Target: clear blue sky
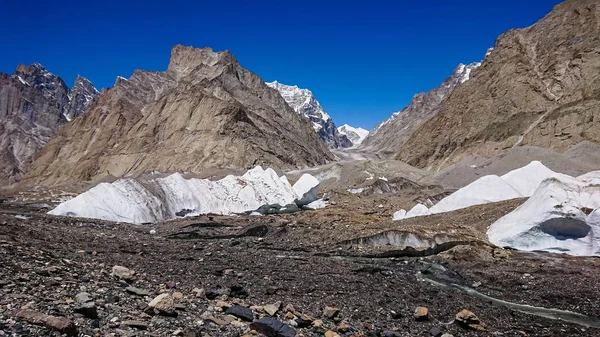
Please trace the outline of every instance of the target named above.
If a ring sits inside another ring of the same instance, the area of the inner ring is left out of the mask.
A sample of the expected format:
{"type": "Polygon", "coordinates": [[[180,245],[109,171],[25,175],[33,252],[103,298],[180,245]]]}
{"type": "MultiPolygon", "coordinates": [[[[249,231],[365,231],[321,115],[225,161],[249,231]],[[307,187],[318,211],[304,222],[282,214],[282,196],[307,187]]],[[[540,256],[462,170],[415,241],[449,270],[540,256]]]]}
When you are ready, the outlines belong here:
{"type": "Polygon", "coordinates": [[[12,73],[18,63],[40,62],[50,71],[60,76],[71,86],[77,74],[87,77],[99,88],[112,86],[117,75],[129,77],[134,69],[163,70],[167,67],[171,47],[178,43],[200,47],[209,46],[216,50],[229,49],[243,66],[258,74],[266,81],[274,80],[311,89],[338,125],[345,123],[370,129],[393,112],[407,105],[414,94],[438,86],[457,64],[479,61],[500,34],[509,29],[531,25],[550,11],[558,0],[419,0],[343,0],[334,1],[318,0],[288,1],[284,0],[138,1],[35,1],[5,1],[2,6],[3,17],[0,21],[0,71],[12,73]]]}

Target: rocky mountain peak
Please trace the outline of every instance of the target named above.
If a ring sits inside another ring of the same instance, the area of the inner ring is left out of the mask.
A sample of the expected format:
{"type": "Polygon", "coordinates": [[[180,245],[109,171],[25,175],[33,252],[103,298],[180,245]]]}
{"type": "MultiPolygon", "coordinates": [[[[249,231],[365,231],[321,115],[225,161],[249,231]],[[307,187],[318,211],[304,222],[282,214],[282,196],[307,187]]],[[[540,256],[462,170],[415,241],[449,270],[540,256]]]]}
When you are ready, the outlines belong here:
{"type": "Polygon", "coordinates": [[[65,109],[64,115],[68,121],[81,115],[96,101],[99,96],[99,92],[87,78],[78,75],[72,88],[69,92],[69,102],[65,109]]]}
{"type": "Polygon", "coordinates": [[[330,148],[345,148],[354,145],[346,136],[339,133],[330,116],[328,115],[309,89],[302,89],[295,85],[286,85],[275,81],[266,83],[270,87],[276,89],[288,104],[299,114],[306,117],[311,120],[314,129],[330,148]]]}
{"type": "Polygon", "coordinates": [[[168,67],[168,71],[173,74],[178,78],[180,78],[188,75],[200,65],[214,66],[218,63],[224,64],[237,62],[230,52],[226,51],[216,52],[211,48],[196,48],[189,46],[177,45],[172,48],[170,61],[168,67]]]}
{"type": "Polygon", "coordinates": [[[105,91],[99,99],[84,116],[65,126],[45,147],[23,181],[24,184],[54,185],[79,181],[101,179],[109,175],[116,177],[154,172],[204,172],[209,169],[245,169],[258,165],[282,168],[296,168],[325,163],[334,157],[312,129],[310,122],[293,111],[277,91],[270,88],[255,74],[243,68],[229,52],[215,52],[209,48],[200,49],[178,45],[173,48],[167,70],[163,72],[136,70],[129,79],[118,79],[115,86],[105,91]]]}
{"type": "Polygon", "coordinates": [[[600,7],[596,0],[569,0],[559,4],[546,16],[531,26],[506,32],[500,36],[482,64],[468,82],[457,87],[440,108],[438,113],[419,128],[402,147],[396,158],[415,166],[438,170],[472,156],[490,157],[499,155],[512,148],[525,145],[547,148],[560,152],[583,141],[600,142],[597,121],[599,80],[597,69],[600,64],[600,50],[598,46],[600,7]]]}

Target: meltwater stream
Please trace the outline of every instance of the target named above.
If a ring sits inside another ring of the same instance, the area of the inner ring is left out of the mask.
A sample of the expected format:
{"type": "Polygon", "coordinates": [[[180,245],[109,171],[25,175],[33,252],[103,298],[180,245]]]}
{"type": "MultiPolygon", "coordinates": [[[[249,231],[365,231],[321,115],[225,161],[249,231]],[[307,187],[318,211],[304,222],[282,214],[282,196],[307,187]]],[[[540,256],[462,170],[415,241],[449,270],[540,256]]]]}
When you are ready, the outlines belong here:
{"type": "Polygon", "coordinates": [[[600,328],[600,318],[588,316],[581,314],[565,310],[541,307],[515,303],[495,298],[479,292],[474,289],[453,283],[447,284],[432,279],[419,271],[416,274],[417,279],[428,283],[437,287],[447,288],[452,287],[458,289],[471,296],[478,298],[495,306],[503,306],[514,310],[520,312],[537,316],[576,324],[588,327],[600,328]]]}

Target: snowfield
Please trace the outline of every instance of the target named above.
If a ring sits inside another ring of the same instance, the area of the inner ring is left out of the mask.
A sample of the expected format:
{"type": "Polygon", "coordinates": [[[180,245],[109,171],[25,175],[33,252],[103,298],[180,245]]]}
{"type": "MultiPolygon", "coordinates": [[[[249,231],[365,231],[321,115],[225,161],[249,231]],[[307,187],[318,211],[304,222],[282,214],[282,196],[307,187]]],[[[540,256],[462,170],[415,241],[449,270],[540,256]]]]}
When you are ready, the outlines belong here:
{"type": "Polygon", "coordinates": [[[163,178],[157,178],[142,182],[132,179],[121,179],[112,183],[102,183],[72,199],[62,203],[48,213],[56,215],[102,219],[112,221],[140,224],[161,221],[189,215],[195,215],[212,213],[217,214],[232,214],[249,213],[260,209],[266,212],[290,212],[316,201],[319,183],[312,175],[304,174],[293,187],[284,176],[279,177],[274,170],[257,166],[241,176],[230,175],[218,181],[212,181],[205,179],[185,179],[178,172],[163,178]]]}

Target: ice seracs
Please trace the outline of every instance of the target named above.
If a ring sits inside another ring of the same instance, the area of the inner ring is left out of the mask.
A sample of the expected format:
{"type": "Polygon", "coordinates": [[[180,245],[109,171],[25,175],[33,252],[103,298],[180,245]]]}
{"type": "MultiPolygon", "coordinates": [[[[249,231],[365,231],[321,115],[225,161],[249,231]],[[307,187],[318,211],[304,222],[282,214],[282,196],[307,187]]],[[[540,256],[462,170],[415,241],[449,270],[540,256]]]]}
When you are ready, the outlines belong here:
{"type": "MultiPolygon", "coordinates": [[[[531,196],[536,189],[543,180],[558,175],[538,161],[534,161],[523,167],[512,171],[502,176],[492,175],[485,176],[458,190],[440,201],[429,209],[423,205],[418,205],[410,211],[406,213],[403,218],[454,211],[455,210],[477,205],[531,196]]],[[[396,220],[401,220],[399,212],[393,219],[396,220]]]]}
{"type": "Polygon", "coordinates": [[[297,210],[299,206],[308,205],[317,200],[318,180],[306,173],[293,187],[285,177],[279,177],[274,170],[257,166],[241,176],[230,175],[218,181],[203,179],[185,179],[181,174],[177,173],[164,177],[141,181],[133,179],[121,179],[111,183],[102,183],[72,199],[60,204],[48,214],[101,219],[112,221],[132,223],[150,223],[188,215],[194,215],[211,213],[220,214],[231,214],[248,213],[259,210],[266,212],[285,212],[297,210]]]}
{"type": "Polygon", "coordinates": [[[558,174],[544,180],[528,200],[512,212],[493,223],[487,231],[489,241],[499,246],[506,246],[520,250],[532,251],[536,250],[563,253],[580,256],[600,256],[600,190],[600,180],[597,172],[578,178],[558,174]]]}

